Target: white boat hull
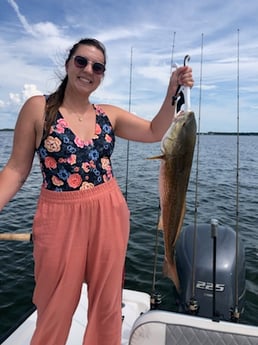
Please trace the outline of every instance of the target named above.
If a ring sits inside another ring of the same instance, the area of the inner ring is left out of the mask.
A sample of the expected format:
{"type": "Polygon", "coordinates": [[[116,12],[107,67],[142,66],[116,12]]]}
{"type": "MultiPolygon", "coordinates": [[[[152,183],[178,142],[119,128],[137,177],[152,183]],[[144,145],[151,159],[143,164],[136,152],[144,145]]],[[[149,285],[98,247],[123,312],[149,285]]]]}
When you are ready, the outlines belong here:
{"type": "MultiPolygon", "coordinates": [[[[132,327],[139,314],[147,312],[150,308],[150,296],[146,293],[123,289],[123,303],[122,314],[124,318],[123,322],[121,345],[127,345],[132,327]]],[[[87,287],[84,283],[82,290],[81,299],[74,315],[72,325],[66,345],[78,345],[82,344],[84,334],[87,323],[87,287]]],[[[37,313],[36,311],[26,319],[22,325],[13,332],[10,337],[3,342],[2,345],[29,345],[33,333],[35,328],[37,313]]]]}
{"type": "MultiPolygon", "coordinates": [[[[189,345],[200,345],[215,344],[220,345],[224,344],[239,345],[258,345],[258,328],[253,326],[233,323],[223,321],[217,322],[206,318],[159,310],[150,310],[150,297],[147,293],[124,289],[123,292],[123,301],[122,314],[124,318],[123,323],[121,345],[170,345],[174,344],[189,345]]],[[[87,323],[87,288],[84,284],[82,291],[80,302],[74,315],[71,330],[66,345],[78,345],[82,344],[84,334],[87,323]]],[[[36,311],[28,317],[21,326],[14,331],[9,338],[2,343],[4,345],[29,345],[34,330],[37,315],[36,311]]]]}

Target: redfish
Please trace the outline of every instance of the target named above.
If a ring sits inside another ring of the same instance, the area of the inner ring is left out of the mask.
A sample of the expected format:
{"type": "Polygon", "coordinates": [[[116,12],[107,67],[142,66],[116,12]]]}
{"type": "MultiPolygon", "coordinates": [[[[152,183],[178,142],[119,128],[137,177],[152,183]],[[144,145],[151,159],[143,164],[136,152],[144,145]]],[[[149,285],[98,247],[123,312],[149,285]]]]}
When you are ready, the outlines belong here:
{"type": "Polygon", "coordinates": [[[180,291],[180,284],[177,272],[175,260],[175,245],[181,230],[184,219],[186,207],[186,197],[190,175],[196,139],[196,122],[194,112],[190,111],[180,111],[175,116],[169,128],[163,137],[161,144],[161,155],[155,158],[161,158],[159,181],[159,189],[160,197],[161,215],[158,227],[163,231],[165,252],[164,269],[164,274],[172,280],[178,292],[180,291]]]}

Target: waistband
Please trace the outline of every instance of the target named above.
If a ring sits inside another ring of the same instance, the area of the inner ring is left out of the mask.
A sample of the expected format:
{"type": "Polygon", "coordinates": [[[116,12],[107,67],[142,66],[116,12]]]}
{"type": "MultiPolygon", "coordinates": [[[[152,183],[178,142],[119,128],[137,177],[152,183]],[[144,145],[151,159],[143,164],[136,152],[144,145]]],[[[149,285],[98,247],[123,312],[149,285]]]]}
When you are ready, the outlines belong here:
{"type": "Polygon", "coordinates": [[[41,190],[40,195],[40,199],[46,201],[50,202],[52,201],[58,203],[58,202],[62,203],[74,201],[74,202],[79,201],[83,199],[93,199],[98,198],[102,195],[106,193],[114,192],[115,190],[119,190],[120,192],[120,189],[117,183],[116,178],[113,178],[108,181],[104,183],[98,185],[92,188],[81,190],[62,192],[53,191],[46,189],[42,187],[41,190]]]}

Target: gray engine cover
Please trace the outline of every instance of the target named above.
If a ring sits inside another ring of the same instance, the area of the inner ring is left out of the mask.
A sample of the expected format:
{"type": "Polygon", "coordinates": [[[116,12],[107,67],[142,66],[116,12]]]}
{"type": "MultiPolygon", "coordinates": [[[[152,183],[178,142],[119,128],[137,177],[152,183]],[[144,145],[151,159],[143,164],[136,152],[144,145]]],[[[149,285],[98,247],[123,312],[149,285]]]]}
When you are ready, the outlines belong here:
{"type": "MultiPolygon", "coordinates": [[[[189,302],[192,297],[197,300],[199,308],[197,315],[210,318],[214,317],[213,308],[213,255],[214,241],[211,235],[211,224],[203,224],[196,227],[196,251],[194,276],[193,272],[194,231],[194,226],[188,226],[183,229],[177,242],[176,249],[176,260],[178,273],[181,287],[180,300],[180,311],[188,312],[188,306],[189,302]],[[193,285],[194,287],[194,295],[193,292],[193,285]]],[[[242,241],[238,238],[238,259],[236,260],[236,233],[231,227],[217,226],[216,247],[216,291],[215,295],[216,299],[215,309],[217,314],[221,320],[231,320],[232,311],[235,310],[237,301],[239,313],[243,312],[245,295],[245,255],[242,241]],[[236,271],[236,261],[238,268],[236,271]],[[235,279],[237,273],[237,281],[235,279]]]]}

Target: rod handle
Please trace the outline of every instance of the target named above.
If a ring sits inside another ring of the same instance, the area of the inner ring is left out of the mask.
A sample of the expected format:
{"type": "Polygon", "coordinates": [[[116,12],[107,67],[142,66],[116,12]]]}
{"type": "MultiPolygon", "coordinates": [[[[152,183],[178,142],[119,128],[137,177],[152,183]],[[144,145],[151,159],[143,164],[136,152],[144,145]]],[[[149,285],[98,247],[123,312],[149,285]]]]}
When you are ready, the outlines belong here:
{"type": "Polygon", "coordinates": [[[0,241],[4,240],[5,241],[25,241],[29,242],[32,241],[32,233],[0,233],[0,241]]]}

